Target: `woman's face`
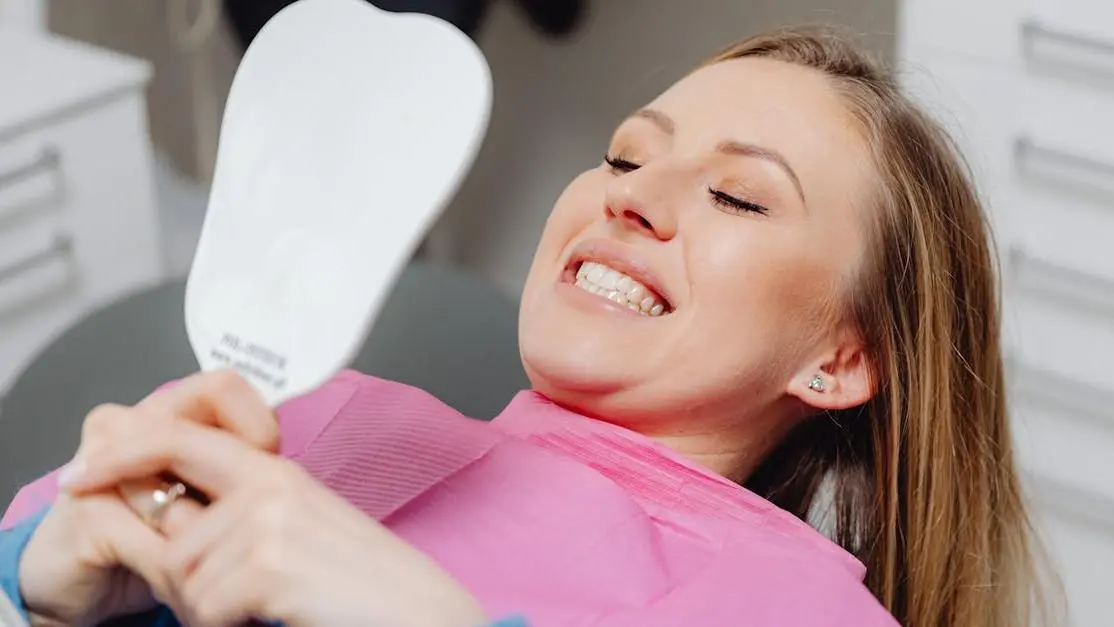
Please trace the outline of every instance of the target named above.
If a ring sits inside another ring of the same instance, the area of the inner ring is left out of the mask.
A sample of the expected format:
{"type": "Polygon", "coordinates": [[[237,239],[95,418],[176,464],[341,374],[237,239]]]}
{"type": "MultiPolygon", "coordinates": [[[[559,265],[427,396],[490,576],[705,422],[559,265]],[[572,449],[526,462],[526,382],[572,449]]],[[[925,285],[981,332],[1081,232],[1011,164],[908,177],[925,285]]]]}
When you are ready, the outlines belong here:
{"type": "Polygon", "coordinates": [[[837,323],[840,301],[863,255],[866,197],[873,176],[864,142],[828,78],[813,70],[767,59],[738,59],[711,65],[689,75],[618,126],[602,163],[576,177],[558,200],[547,223],[524,289],[520,318],[520,341],[524,363],[535,388],[563,405],[644,431],[678,432],[703,426],[722,430],[754,414],[786,413],[795,397],[812,406],[854,405],[865,400],[864,387],[844,377],[849,361],[861,360],[853,333],[837,323]],[[823,374],[827,390],[822,393],[807,389],[813,374],[823,374]]]}

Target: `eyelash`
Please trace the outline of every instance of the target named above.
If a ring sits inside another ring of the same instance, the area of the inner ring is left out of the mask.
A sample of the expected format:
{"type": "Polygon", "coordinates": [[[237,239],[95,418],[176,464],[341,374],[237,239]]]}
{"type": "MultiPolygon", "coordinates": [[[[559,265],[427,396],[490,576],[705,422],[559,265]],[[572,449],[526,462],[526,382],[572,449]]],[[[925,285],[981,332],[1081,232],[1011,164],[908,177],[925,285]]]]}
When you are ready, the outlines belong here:
{"type": "Polygon", "coordinates": [[[627,173],[636,170],[641,166],[630,161],[620,156],[615,156],[605,155],[605,161],[609,166],[613,170],[620,173],[627,173]]]}
{"type": "MultiPolygon", "coordinates": [[[[714,203],[734,213],[756,213],[762,215],[768,214],[769,210],[761,205],[741,199],[710,187],[707,190],[714,203]]],[[[628,173],[636,170],[641,166],[620,156],[614,156],[607,155],[604,160],[612,170],[618,173],[628,173]]]]}
{"type": "Polygon", "coordinates": [[[768,213],[768,209],[761,205],[741,199],[717,190],[708,186],[708,191],[714,202],[731,211],[738,213],[750,212],[765,215],[768,213]]]}

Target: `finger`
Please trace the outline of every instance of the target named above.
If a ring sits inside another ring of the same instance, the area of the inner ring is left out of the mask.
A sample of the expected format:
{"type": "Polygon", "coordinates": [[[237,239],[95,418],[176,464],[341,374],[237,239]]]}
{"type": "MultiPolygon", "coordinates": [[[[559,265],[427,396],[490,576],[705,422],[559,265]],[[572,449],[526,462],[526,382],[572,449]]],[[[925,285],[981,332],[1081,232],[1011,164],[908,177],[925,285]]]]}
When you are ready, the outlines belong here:
{"type": "Polygon", "coordinates": [[[155,596],[162,599],[170,598],[172,591],[170,580],[163,567],[168,544],[166,539],[142,522],[116,494],[107,492],[89,496],[83,505],[90,510],[89,520],[96,520],[99,530],[98,536],[102,544],[101,548],[109,558],[109,563],[117,563],[146,581],[155,596]]]}
{"type": "MultiPolygon", "coordinates": [[[[132,511],[128,504],[117,493],[106,497],[115,511],[112,519],[106,522],[125,539],[116,539],[117,561],[123,567],[132,572],[145,582],[156,600],[171,607],[176,614],[180,612],[184,606],[177,585],[164,566],[168,545],[167,539],[156,530],[152,529],[132,511]]],[[[186,508],[180,506],[167,514],[174,516],[183,514],[186,508]]],[[[199,514],[200,506],[196,506],[197,510],[194,515],[199,514]]]]}
{"type": "MultiPolygon", "coordinates": [[[[252,607],[241,607],[239,613],[232,607],[238,604],[251,606],[242,599],[238,603],[229,598],[215,603],[213,607],[206,607],[218,596],[214,593],[228,583],[229,577],[235,575],[239,571],[249,570],[252,550],[251,543],[246,540],[241,533],[233,533],[218,540],[217,544],[208,552],[201,556],[195,567],[188,575],[180,579],[175,579],[183,601],[190,611],[205,615],[205,623],[231,619],[230,615],[260,609],[252,607]]],[[[236,590],[235,596],[248,597],[248,590],[236,590]]]]}
{"type": "Polygon", "coordinates": [[[169,388],[156,392],[145,399],[135,407],[143,412],[154,415],[163,414],[176,415],[234,433],[253,446],[269,452],[278,452],[280,435],[275,414],[250,383],[232,369],[194,375],[169,388]]]}
{"type": "Polygon", "coordinates": [[[173,575],[177,583],[181,584],[189,578],[207,554],[212,553],[218,544],[234,535],[245,526],[246,513],[243,499],[234,498],[219,501],[208,507],[195,518],[188,527],[184,526],[177,529],[177,533],[169,534],[171,540],[167,549],[165,570],[173,575]]]}
{"type": "Polygon", "coordinates": [[[148,420],[136,411],[108,408],[97,414],[91,414],[90,419],[108,412],[111,417],[97,419],[96,436],[86,435],[78,455],[80,461],[70,466],[58,483],[70,492],[83,493],[105,489],[123,481],[146,478],[169,472],[215,499],[256,474],[265,473],[277,458],[253,448],[229,433],[184,420],[148,420]]]}
{"type": "Polygon", "coordinates": [[[156,492],[164,492],[167,488],[167,482],[157,477],[146,478],[123,481],[116,487],[125,502],[143,521],[165,536],[171,536],[195,523],[204,510],[202,504],[186,496],[178,498],[167,504],[160,506],[156,501],[156,492]],[[158,513],[152,518],[152,512],[158,513]]]}
{"type": "Polygon", "coordinates": [[[188,614],[194,619],[189,622],[205,627],[221,627],[247,624],[252,620],[274,618],[267,616],[263,591],[267,584],[246,565],[250,563],[252,547],[245,534],[240,533],[229,538],[210,554],[206,556],[195,571],[180,587],[180,596],[188,614]]]}
{"type": "Polygon", "coordinates": [[[160,530],[165,537],[172,538],[186,530],[199,521],[207,508],[191,498],[183,498],[170,505],[161,519],[160,530]]]}

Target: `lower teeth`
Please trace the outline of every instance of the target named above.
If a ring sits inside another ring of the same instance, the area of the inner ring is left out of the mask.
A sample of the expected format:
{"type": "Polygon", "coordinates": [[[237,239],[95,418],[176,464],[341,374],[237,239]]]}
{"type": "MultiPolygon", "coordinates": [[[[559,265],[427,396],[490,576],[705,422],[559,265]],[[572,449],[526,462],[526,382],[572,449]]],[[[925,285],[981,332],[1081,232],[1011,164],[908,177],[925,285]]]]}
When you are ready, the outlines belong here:
{"type": "Polygon", "coordinates": [[[604,297],[620,305],[624,305],[631,310],[642,315],[654,317],[661,316],[664,312],[664,307],[659,303],[654,302],[650,297],[646,297],[640,302],[633,302],[629,301],[626,294],[618,290],[610,289],[606,289],[597,285],[589,283],[582,279],[576,281],[575,285],[580,288],[590,293],[604,297]],[[641,305],[646,305],[645,309],[641,305]]]}

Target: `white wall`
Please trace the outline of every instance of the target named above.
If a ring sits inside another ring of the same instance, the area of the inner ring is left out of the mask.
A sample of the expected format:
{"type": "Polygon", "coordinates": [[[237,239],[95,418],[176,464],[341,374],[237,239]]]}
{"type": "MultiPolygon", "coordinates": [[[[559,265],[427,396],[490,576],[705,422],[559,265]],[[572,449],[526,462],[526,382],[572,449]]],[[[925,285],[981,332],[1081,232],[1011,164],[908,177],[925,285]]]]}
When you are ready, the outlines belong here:
{"type": "Polygon", "coordinates": [[[474,168],[432,239],[434,255],[455,260],[491,279],[505,292],[517,296],[549,209],[567,182],[577,173],[599,162],[615,124],[625,115],[654,96],[699,61],[732,40],[775,26],[802,23],[841,24],[865,36],[867,42],[886,59],[892,58],[895,9],[893,0],[589,0],[591,15],[574,40],[550,42],[531,31],[512,1],[498,2],[480,38],[496,82],[494,109],[488,137],[474,168]]]}
{"type": "Polygon", "coordinates": [[[7,28],[14,28],[26,31],[32,30],[37,31],[43,30],[45,26],[45,0],[0,0],[0,27],[7,28]]]}

